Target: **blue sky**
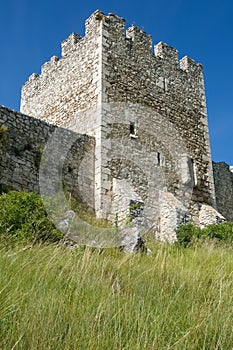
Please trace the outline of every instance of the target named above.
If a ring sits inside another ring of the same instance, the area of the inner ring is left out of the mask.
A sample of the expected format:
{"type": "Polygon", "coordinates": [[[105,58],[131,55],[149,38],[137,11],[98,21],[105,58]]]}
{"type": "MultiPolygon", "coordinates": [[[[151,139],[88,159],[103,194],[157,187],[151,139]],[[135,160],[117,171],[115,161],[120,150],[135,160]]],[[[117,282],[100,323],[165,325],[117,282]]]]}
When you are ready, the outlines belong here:
{"type": "Polygon", "coordinates": [[[106,13],[112,12],[126,19],[127,25],[135,24],[144,29],[147,33],[152,35],[154,44],[162,40],[179,50],[180,59],[186,54],[204,65],[205,81],[212,154],[213,161],[224,161],[233,166],[233,47],[233,0],[214,1],[204,0],[155,0],[103,0],[99,1],[91,0],[83,1],[75,0],[42,0],[38,1],[26,0],[2,0],[0,4],[0,47],[1,51],[0,62],[0,104],[19,111],[21,87],[33,72],[40,73],[40,66],[54,55],[60,56],[60,43],[73,31],[81,35],[84,35],[84,22],[97,8],[106,13]]]}

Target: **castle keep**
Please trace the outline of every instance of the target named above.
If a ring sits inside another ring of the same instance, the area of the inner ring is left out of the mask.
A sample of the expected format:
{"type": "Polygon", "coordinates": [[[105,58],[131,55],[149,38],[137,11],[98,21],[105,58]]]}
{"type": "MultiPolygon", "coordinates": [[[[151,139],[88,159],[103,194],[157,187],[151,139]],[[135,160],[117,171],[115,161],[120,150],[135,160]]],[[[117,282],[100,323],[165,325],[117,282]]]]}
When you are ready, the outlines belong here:
{"type": "MultiPolygon", "coordinates": [[[[36,120],[33,125],[37,125],[44,130],[59,127],[77,132],[80,140],[87,135],[77,150],[80,154],[79,159],[69,165],[66,174],[70,192],[74,193],[79,191],[84,202],[93,208],[98,217],[122,222],[130,216],[138,226],[152,227],[158,238],[174,240],[174,228],[181,223],[191,220],[201,225],[216,222],[216,216],[222,217],[216,210],[216,199],[210,150],[206,104],[202,66],[186,56],[179,60],[177,50],[161,41],[152,48],[152,38],[138,27],[132,26],[126,30],[125,20],[113,14],[105,15],[97,10],[90,18],[86,20],[84,37],[72,33],[62,44],[62,58],[54,57],[42,66],[40,75],[32,74],[22,89],[21,114],[15,115],[15,119],[36,120]],[[86,166],[80,165],[83,159],[86,166]],[[73,170],[74,163],[77,170],[73,170]]],[[[9,128],[15,127],[12,113],[1,108],[1,116],[9,114],[13,119],[10,126],[8,117],[2,118],[5,125],[9,128]]],[[[43,147],[49,136],[43,136],[43,147]]],[[[73,150],[72,157],[76,157],[73,150]]]]}

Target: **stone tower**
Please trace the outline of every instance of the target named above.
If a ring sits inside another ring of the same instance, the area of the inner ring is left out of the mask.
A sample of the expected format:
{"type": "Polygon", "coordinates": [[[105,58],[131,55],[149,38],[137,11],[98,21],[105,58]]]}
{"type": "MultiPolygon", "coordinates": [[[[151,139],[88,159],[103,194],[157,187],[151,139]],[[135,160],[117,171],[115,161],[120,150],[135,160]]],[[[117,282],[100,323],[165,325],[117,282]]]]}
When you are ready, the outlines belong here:
{"type": "Polygon", "coordinates": [[[85,37],[72,33],[62,44],[62,58],[54,57],[42,66],[41,75],[33,74],[22,88],[21,112],[43,120],[53,125],[64,126],[75,120],[75,131],[93,136],[96,140],[95,159],[94,208],[97,216],[113,220],[117,217],[121,221],[128,216],[148,227],[154,227],[157,236],[171,240],[173,229],[181,222],[191,219],[199,224],[214,222],[216,217],[215,206],[215,194],[210,150],[206,104],[202,66],[187,56],[178,61],[178,50],[160,41],[152,50],[152,38],[138,27],[132,26],[126,30],[125,20],[113,14],[105,15],[98,10],[85,21],[85,37]]]}

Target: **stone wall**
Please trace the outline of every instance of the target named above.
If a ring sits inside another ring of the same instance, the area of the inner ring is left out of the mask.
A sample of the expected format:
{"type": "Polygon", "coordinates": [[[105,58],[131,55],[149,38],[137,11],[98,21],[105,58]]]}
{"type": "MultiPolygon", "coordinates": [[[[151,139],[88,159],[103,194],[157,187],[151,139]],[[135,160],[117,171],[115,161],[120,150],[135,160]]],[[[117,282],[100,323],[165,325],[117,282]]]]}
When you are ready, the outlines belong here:
{"type": "MultiPolygon", "coordinates": [[[[94,206],[93,200],[94,200],[93,186],[94,178],[94,150],[95,144],[94,139],[86,135],[78,135],[68,130],[58,128],[38,119],[13,111],[4,107],[0,107],[0,186],[28,192],[40,192],[39,183],[39,171],[41,167],[41,159],[44,148],[51,136],[55,131],[59,130],[59,136],[61,136],[59,142],[59,149],[65,146],[73,136],[74,142],[67,154],[61,165],[63,183],[66,191],[72,194],[72,196],[84,199],[87,204],[93,208],[94,206]]],[[[49,160],[48,165],[52,171],[58,167],[58,162],[62,155],[55,152],[51,152],[51,160],[49,160]]],[[[47,186],[50,185],[48,180],[47,186]]]]}
{"type": "MultiPolygon", "coordinates": [[[[126,30],[124,20],[114,15],[109,15],[103,21],[103,82],[102,87],[104,102],[109,103],[129,102],[150,108],[155,113],[147,116],[133,114],[128,121],[134,122],[137,132],[137,142],[143,144],[155,135],[164,132],[164,128],[157,129],[158,123],[155,122],[155,114],[160,115],[162,120],[166,120],[172,124],[185,145],[188,155],[193,162],[196,179],[193,194],[193,200],[215,205],[215,199],[210,149],[204,85],[202,66],[186,56],[179,61],[177,50],[164,43],[160,42],[152,49],[152,39],[142,30],[134,25],[126,30]],[[148,133],[146,138],[142,124],[147,125],[151,131],[151,137],[148,133]]],[[[117,122],[122,123],[124,117],[120,114],[117,122]]],[[[160,146],[166,149],[166,137],[163,138],[165,144],[160,146]]],[[[162,149],[155,148],[154,151],[163,153],[162,149]]],[[[171,170],[170,176],[175,175],[171,170]]],[[[118,134],[122,133],[118,129],[118,134]]],[[[167,143],[172,140],[167,139],[167,143]]],[[[117,115],[117,109],[114,114],[117,115]]]]}
{"type": "Polygon", "coordinates": [[[227,221],[233,221],[233,174],[228,165],[224,162],[218,162],[220,163],[213,162],[214,177],[215,185],[216,198],[217,208],[220,213],[224,216],[227,221]]]}
{"type": "Polygon", "coordinates": [[[100,26],[103,15],[97,11],[85,22],[86,28],[85,35],[83,38],[73,32],[62,44],[62,58],[52,57],[50,61],[44,64],[41,69],[41,74],[32,74],[22,89],[21,108],[21,112],[46,121],[55,125],[67,127],[67,122],[73,128],[75,123],[75,131],[79,133],[83,133],[96,137],[97,145],[95,152],[95,184],[94,188],[95,208],[98,217],[102,217],[102,205],[103,201],[101,192],[102,172],[100,167],[101,159],[100,143],[101,137],[101,110],[97,107],[101,105],[102,99],[102,26],[100,26]],[[78,116],[74,116],[76,112],[80,112],[78,116]],[[84,112],[91,109],[91,113],[84,112]]]}
{"type": "Polygon", "coordinates": [[[142,30],[134,25],[126,30],[125,20],[112,14],[106,16],[97,10],[86,22],[86,32],[83,38],[73,33],[62,44],[62,58],[52,57],[50,61],[43,65],[40,75],[32,75],[22,89],[21,111],[56,125],[72,125],[72,129],[79,133],[85,133],[96,138],[95,158],[95,177],[94,190],[96,216],[113,219],[115,207],[121,207],[120,198],[124,198],[124,205],[136,199],[145,203],[144,211],[151,224],[155,221],[155,213],[162,213],[157,217],[158,225],[173,227],[184,217],[188,202],[205,203],[215,207],[215,194],[210,149],[204,85],[202,66],[186,56],[179,61],[177,50],[160,41],[152,50],[152,39],[142,30]],[[170,214],[173,222],[168,224],[170,214]]]}
{"type": "Polygon", "coordinates": [[[100,92],[100,82],[101,74],[100,70],[101,50],[101,29],[97,22],[90,18],[86,23],[86,34],[83,38],[74,33],[61,43],[62,51],[62,57],[53,57],[41,67],[41,74],[32,74],[26,83],[22,88],[21,103],[20,111],[25,114],[39,118],[54,125],[63,126],[67,120],[73,117],[74,113],[80,110],[85,110],[98,104],[100,92]]]}

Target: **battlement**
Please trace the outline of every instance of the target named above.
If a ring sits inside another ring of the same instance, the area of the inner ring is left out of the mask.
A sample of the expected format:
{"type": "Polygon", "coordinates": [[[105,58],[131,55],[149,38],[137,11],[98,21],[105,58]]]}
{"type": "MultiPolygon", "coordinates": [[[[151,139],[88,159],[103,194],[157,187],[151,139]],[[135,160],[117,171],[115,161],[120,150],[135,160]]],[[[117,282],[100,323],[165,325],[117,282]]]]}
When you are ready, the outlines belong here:
{"type": "Polygon", "coordinates": [[[134,47],[138,46],[138,44],[142,47],[144,51],[150,51],[151,53],[152,47],[152,39],[151,35],[147,35],[142,29],[134,25],[133,25],[127,29],[126,32],[126,39],[130,39],[131,40],[134,47]]]}
{"type": "Polygon", "coordinates": [[[197,63],[191,58],[187,56],[184,56],[180,61],[180,68],[188,73],[193,74],[197,74],[201,72],[202,72],[202,65],[198,63],[197,63]]]}
{"type": "Polygon", "coordinates": [[[76,44],[83,38],[74,32],[70,34],[68,38],[64,40],[61,44],[62,53],[62,57],[66,57],[70,52],[75,50],[76,48],[76,44]]]}
{"type": "Polygon", "coordinates": [[[104,13],[98,10],[96,10],[85,22],[85,35],[87,36],[92,33],[96,26],[96,24],[99,25],[99,24],[105,17],[104,13]]]}
{"type": "MultiPolygon", "coordinates": [[[[61,60],[70,57],[82,47],[86,50],[89,50],[89,46],[94,41],[96,41],[96,48],[99,42],[98,39],[101,35],[109,43],[114,42],[122,43],[119,48],[126,48],[129,50],[134,50],[138,55],[142,56],[142,61],[144,62],[146,58],[153,61],[153,56],[161,63],[171,67],[173,69],[184,71],[190,75],[198,75],[202,70],[202,66],[187,56],[183,57],[179,62],[178,55],[178,50],[171,46],[163,42],[160,42],[154,46],[154,53],[152,49],[152,37],[139,27],[133,25],[126,29],[125,19],[110,13],[107,15],[97,9],[85,22],[85,36],[83,37],[73,32],[61,44],[61,58],[54,56],[47,62],[42,65],[41,71],[41,75],[33,73],[28,79],[27,86],[31,84],[34,86],[38,83],[41,76],[47,76],[59,65],[61,60]]],[[[156,59],[153,63],[156,64],[156,59]]]]}
{"type": "Polygon", "coordinates": [[[41,70],[41,74],[45,74],[47,73],[49,74],[54,68],[55,70],[58,62],[59,62],[60,58],[56,56],[52,56],[50,60],[42,65],[41,70]]]}
{"type": "Polygon", "coordinates": [[[39,74],[34,73],[30,75],[28,79],[29,82],[34,82],[35,81],[40,77],[39,74]]]}
{"type": "Polygon", "coordinates": [[[106,15],[102,12],[98,10],[96,10],[85,22],[85,35],[88,36],[93,34],[93,30],[94,32],[98,26],[102,23],[106,26],[112,25],[116,27],[120,25],[120,26],[125,27],[125,19],[118,16],[112,13],[110,13],[107,15],[106,15]]]}
{"type": "Polygon", "coordinates": [[[164,60],[167,63],[173,65],[178,68],[178,51],[174,48],[170,46],[163,42],[159,42],[158,44],[154,46],[154,50],[155,56],[160,58],[164,60]]]}

